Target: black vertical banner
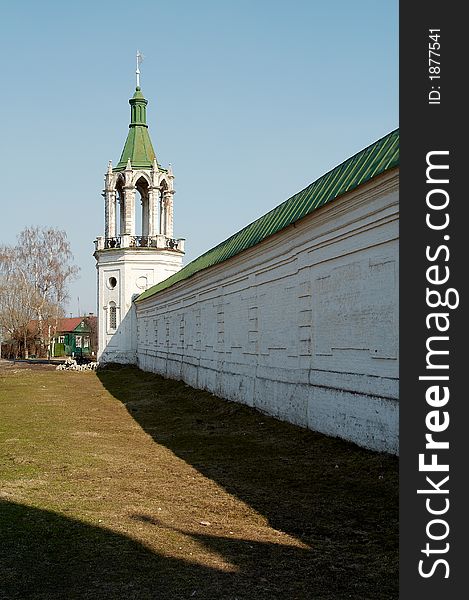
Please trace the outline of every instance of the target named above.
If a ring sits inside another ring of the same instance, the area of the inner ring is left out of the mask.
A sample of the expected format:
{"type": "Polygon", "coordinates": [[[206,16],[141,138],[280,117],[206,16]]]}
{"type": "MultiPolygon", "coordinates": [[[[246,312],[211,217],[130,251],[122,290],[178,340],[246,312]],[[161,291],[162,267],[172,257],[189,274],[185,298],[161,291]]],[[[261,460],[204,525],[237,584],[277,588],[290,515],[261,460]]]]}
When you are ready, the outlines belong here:
{"type": "Polygon", "coordinates": [[[400,268],[400,315],[401,319],[400,342],[401,377],[400,402],[400,599],[453,599],[466,597],[469,568],[467,564],[467,515],[469,500],[465,492],[468,473],[466,462],[469,458],[469,399],[465,384],[469,371],[467,291],[469,230],[468,219],[469,196],[465,180],[469,174],[469,128],[465,95],[469,73],[466,63],[466,24],[460,3],[430,1],[420,3],[402,2],[400,8],[400,268]]]}

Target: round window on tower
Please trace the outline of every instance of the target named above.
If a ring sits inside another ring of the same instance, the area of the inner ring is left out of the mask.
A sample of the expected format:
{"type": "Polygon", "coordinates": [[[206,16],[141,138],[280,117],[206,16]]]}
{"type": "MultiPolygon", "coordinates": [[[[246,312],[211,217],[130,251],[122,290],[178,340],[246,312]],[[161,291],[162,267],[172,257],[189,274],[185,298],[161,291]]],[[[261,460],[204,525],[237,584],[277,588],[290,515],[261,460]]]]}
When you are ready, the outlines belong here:
{"type": "Polygon", "coordinates": [[[139,276],[136,281],[136,285],[138,288],[143,290],[147,288],[148,287],[148,283],[147,278],[146,276],[139,276]]]}
{"type": "Polygon", "coordinates": [[[114,277],[110,277],[108,280],[108,285],[109,289],[113,289],[116,287],[117,283],[117,279],[114,277]]]}

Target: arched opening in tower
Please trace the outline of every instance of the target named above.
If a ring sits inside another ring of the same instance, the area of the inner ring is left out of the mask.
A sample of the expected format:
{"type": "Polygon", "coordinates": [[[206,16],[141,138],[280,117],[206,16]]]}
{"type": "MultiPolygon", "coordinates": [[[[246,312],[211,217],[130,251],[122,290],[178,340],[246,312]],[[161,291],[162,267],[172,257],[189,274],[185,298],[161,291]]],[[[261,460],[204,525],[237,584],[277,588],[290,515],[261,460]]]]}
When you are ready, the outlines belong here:
{"type": "Polygon", "coordinates": [[[116,203],[118,208],[119,220],[116,219],[116,230],[114,234],[116,236],[120,236],[125,234],[125,208],[124,199],[123,180],[120,175],[116,183],[116,203]]]}
{"type": "Polygon", "coordinates": [[[136,200],[135,231],[137,236],[148,237],[150,233],[150,217],[149,194],[149,188],[148,183],[145,178],[140,177],[136,183],[137,196],[136,200]]]}

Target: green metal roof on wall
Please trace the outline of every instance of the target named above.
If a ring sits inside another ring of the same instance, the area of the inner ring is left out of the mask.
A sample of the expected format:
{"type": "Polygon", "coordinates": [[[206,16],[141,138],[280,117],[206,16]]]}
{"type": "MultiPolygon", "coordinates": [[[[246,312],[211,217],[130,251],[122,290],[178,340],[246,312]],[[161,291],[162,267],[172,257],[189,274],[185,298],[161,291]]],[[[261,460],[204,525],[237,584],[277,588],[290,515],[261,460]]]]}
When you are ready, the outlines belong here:
{"type": "Polygon", "coordinates": [[[155,152],[150,138],[146,121],[146,107],[148,103],[138,86],[133,96],[129,101],[131,108],[131,120],[128,134],[121,157],[117,165],[113,170],[114,172],[123,171],[126,167],[129,158],[133,168],[140,169],[148,169],[152,167],[155,156],[155,152]]]}
{"type": "Polygon", "coordinates": [[[399,165],[399,130],[397,129],[353,156],[278,206],[227,239],[194,260],[178,272],[142,293],[136,300],[141,301],[203,270],[220,263],[257,244],[268,237],[288,226],[342,195],[353,190],[377,176],[399,165]]]}

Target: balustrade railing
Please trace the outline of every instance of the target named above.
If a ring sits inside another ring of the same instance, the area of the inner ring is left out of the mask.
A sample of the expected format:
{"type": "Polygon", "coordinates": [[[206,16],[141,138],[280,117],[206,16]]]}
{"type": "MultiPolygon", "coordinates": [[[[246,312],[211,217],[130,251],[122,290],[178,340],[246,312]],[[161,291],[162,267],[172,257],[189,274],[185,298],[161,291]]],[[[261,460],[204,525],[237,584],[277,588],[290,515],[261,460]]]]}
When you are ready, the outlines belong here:
{"type": "Polygon", "coordinates": [[[166,248],[169,249],[174,250],[178,250],[179,248],[179,240],[171,238],[166,238],[166,248]]]}
{"type": "Polygon", "coordinates": [[[105,241],[104,246],[106,249],[111,248],[120,248],[121,246],[121,241],[120,237],[114,237],[110,238],[105,238],[105,241]]]}
{"type": "Polygon", "coordinates": [[[126,248],[151,248],[184,252],[184,239],[169,238],[161,234],[154,236],[138,236],[124,235],[106,238],[100,236],[96,241],[96,249],[99,250],[103,249],[126,248]]]}
{"type": "Polygon", "coordinates": [[[152,243],[157,241],[148,236],[130,236],[130,247],[147,247],[156,246],[156,243],[152,243]]]}

